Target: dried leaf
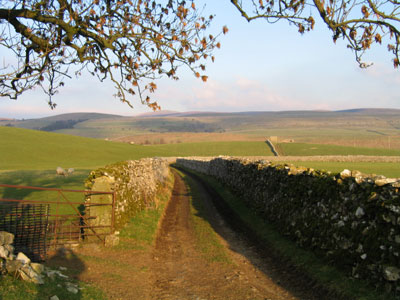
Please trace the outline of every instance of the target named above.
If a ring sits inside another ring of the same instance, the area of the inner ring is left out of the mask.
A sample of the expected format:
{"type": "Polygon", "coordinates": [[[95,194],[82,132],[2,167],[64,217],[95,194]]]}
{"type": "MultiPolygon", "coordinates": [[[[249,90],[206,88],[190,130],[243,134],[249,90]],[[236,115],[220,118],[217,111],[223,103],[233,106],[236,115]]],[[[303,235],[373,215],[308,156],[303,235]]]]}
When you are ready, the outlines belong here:
{"type": "Polygon", "coordinates": [[[380,44],[382,43],[382,38],[380,34],[378,32],[375,36],[375,41],[380,44]]]}
{"type": "Polygon", "coordinates": [[[369,17],[369,13],[368,8],[364,5],[363,7],[362,5],[361,11],[366,19],[367,18],[369,17]]]}

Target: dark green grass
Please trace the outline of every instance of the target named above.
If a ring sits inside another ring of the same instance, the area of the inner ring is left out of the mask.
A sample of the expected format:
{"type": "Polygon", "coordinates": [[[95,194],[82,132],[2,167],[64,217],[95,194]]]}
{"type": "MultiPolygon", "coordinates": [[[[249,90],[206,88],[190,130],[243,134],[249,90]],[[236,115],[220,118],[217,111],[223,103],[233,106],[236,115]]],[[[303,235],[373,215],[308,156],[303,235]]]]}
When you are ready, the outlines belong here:
{"type": "MultiPolygon", "coordinates": [[[[84,190],[84,181],[87,177],[90,171],[86,169],[78,169],[72,174],[66,177],[56,175],[56,172],[52,170],[32,170],[6,171],[0,172],[0,183],[3,184],[28,186],[49,188],[53,188],[73,190],[84,190]]],[[[65,203],[65,205],[60,205],[57,211],[61,214],[77,213],[57,191],[39,191],[28,189],[5,188],[0,187],[0,198],[7,199],[45,201],[61,201],[65,203]]],[[[84,203],[84,194],[75,192],[63,192],[63,195],[71,202],[84,203]]],[[[57,209],[56,205],[51,204],[51,209],[55,211],[57,209]]],[[[78,207],[79,205],[74,204],[73,207],[78,207]]]]}
{"type": "Polygon", "coordinates": [[[94,287],[81,282],[78,283],[79,287],[82,288],[78,294],[73,294],[67,291],[65,285],[65,281],[54,279],[56,280],[46,279],[45,285],[37,285],[19,280],[8,275],[0,277],[0,299],[5,300],[46,300],[55,295],[60,299],[77,300],[105,300],[107,299],[104,293],[100,290],[94,287]]]}
{"type": "Polygon", "coordinates": [[[394,296],[388,295],[381,291],[377,291],[368,283],[364,281],[350,278],[335,268],[314,255],[313,253],[297,247],[296,244],[282,236],[277,232],[275,228],[256,215],[248,208],[244,204],[240,199],[231,193],[229,189],[221,184],[215,179],[196,173],[205,181],[217,191],[235,212],[257,235],[263,242],[271,247],[283,260],[307,273],[309,277],[338,294],[353,300],[394,300],[394,296]]]}
{"type": "Polygon", "coordinates": [[[350,147],[333,145],[319,144],[293,143],[280,143],[278,144],[283,153],[280,153],[286,156],[302,156],[325,155],[356,155],[379,156],[400,156],[400,150],[375,148],[350,147]]]}

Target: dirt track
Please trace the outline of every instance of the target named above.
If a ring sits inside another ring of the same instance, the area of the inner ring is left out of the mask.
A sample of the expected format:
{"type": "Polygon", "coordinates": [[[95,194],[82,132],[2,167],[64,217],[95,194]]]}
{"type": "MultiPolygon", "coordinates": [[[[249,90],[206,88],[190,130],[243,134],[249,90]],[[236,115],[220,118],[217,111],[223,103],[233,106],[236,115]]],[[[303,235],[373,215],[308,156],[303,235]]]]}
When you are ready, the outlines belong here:
{"type": "MultiPolygon", "coordinates": [[[[165,217],[162,223],[154,252],[153,279],[153,287],[150,299],[298,299],[282,288],[250,263],[248,258],[230,249],[241,247],[240,252],[245,253],[244,245],[238,239],[234,245],[230,245],[226,240],[221,240],[227,247],[234,264],[228,265],[206,261],[196,247],[192,228],[189,199],[186,187],[181,177],[177,176],[174,188],[173,197],[167,209],[165,217]]],[[[213,224],[219,226],[218,231],[225,230],[225,234],[229,234],[226,227],[222,222],[216,223],[216,212],[209,202],[208,207],[213,224]]],[[[203,197],[206,202],[209,195],[203,190],[203,197]]]]}
{"type": "Polygon", "coordinates": [[[199,193],[207,212],[206,219],[212,226],[232,263],[224,263],[207,260],[196,245],[196,238],[193,227],[190,198],[186,185],[182,178],[175,173],[175,184],[172,197],[167,207],[159,229],[155,245],[151,251],[136,249],[134,245],[129,246],[130,240],[123,240],[124,248],[85,247],[79,250],[76,259],[83,258],[85,266],[80,262],[80,270],[74,270],[72,261],[68,258],[56,257],[52,259],[54,265],[63,265],[69,268],[74,277],[101,287],[106,293],[109,299],[121,299],[210,300],[223,300],[261,299],[265,300],[302,299],[334,299],[327,296],[319,289],[314,287],[300,274],[292,272],[291,268],[267,253],[268,249],[263,248],[262,252],[259,247],[231,229],[223,220],[212,203],[212,195],[196,180],[191,181],[198,186],[199,193]]]}

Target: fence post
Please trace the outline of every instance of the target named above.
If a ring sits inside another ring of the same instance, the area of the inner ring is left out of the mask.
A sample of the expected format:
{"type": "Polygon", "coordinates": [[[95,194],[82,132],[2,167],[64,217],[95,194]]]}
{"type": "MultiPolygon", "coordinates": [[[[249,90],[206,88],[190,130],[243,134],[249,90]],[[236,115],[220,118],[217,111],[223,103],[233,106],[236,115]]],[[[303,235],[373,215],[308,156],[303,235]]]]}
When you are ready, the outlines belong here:
{"type": "MultiPolygon", "coordinates": [[[[111,192],[108,194],[91,194],[86,200],[85,207],[87,215],[92,216],[96,218],[88,218],[88,224],[91,228],[95,230],[97,235],[105,236],[110,234],[109,229],[113,227],[115,221],[114,219],[114,194],[113,196],[114,179],[106,176],[102,176],[95,179],[92,187],[92,191],[96,191],[111,192]],[[113,208],[110,213],[110,206],[113,208]],[[96,203],[92,206],[91,203],[96,203]]],[[[89,241],[97,240],[97,237],[93,238],[92,236],[88,236],[87,239],[89,241]]],[[[89,233],[91,231],[86,231],[89,233]]]]}

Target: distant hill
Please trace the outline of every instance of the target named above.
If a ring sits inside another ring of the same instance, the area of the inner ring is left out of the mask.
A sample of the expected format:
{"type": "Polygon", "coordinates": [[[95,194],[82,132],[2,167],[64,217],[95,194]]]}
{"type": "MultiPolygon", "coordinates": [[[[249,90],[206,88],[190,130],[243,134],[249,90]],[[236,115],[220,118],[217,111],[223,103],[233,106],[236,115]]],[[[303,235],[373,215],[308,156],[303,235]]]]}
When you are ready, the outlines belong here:
{"type": "Polygon", "coordinates": [[[70,113],[62,114],[54,116],[46,117],[39,119],[40,120],[56,121],[65,120],[72,120],[87,119],[85,120],[94,119],[115,118],[119,118],[123,116],[110,114],[97,113],[93,113],[79,112],[77,113],[70,113]]]}
{"type": "Polygon", "coordinates": [[[0,126],[9,126],[55,132],[79,136],[143,143],[168,143],[193,142],[208,140],[206,134],[210,137],[209,141],[246,141],[261,141],[270,136],[278,136],[282,140],[293,140],[304,143],[331,143],[350,146],[355,145],[361,140],[364,147],[393,147],[400,144],[400,109],[384,109],[359,108],[350,110],[332,111],[256,111],[227,113],[194,111],[188,112],[164,111],[129,117],[116,115],[93,113],[73,113],[37,119],[0,121],[0,126]]]}
{"type": "Polygon", "coordinates": [[[364,115],[397,115],[400,113],[400,109],[396,109],[378,108],[359,108],[357,109],[340,110],[335,112],[340,113],[352,113],[364,115]]]}
{"type": "Polygon", "coordinates": [[[75,124],[89,120],[104,119],[116,118],[120,118],[123,116],[109,114],[93,113],[68,113],[54,116],[47,117],[35,119],[28,119],[20,120],[12,119],[4,120],[0,119],[0,126],[5,126],[5,125],[14,127],[47,131],[54,131],[64,129],[70,129],[74,128],[75,124]]]}
{"type": "Polygon", "coordinates": [[[161,110],[163,111],[148,112],[140,114],[139,114],[135,117],[161,117],[172,116],[176,116],[181,114],[181,112],[175,111],[165,110],[161,110]]]}

